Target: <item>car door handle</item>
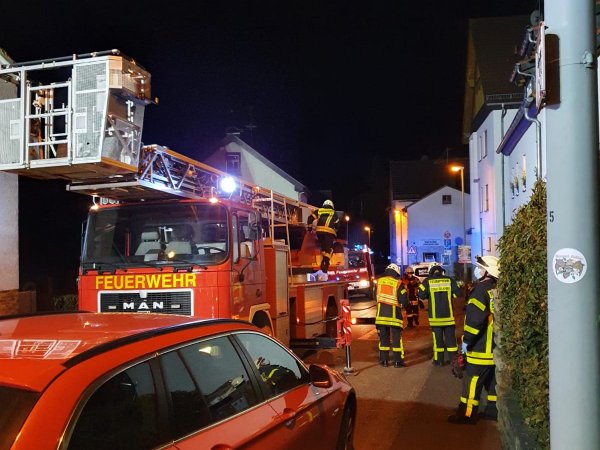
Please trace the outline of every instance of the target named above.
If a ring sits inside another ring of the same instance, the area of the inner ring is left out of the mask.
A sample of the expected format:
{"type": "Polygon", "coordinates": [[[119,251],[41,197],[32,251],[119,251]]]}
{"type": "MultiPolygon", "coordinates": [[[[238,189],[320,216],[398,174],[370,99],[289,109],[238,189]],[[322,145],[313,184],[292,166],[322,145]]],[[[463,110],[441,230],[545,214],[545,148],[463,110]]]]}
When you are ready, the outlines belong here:
{"type": "Polygon", "coordinates": [[[295,419],[297,412],[296,410],[289,408],[284,408],[284,409],[281,415],[282,419],[287,423],[285,424],[289,426],[294,419],[295,419]]]}

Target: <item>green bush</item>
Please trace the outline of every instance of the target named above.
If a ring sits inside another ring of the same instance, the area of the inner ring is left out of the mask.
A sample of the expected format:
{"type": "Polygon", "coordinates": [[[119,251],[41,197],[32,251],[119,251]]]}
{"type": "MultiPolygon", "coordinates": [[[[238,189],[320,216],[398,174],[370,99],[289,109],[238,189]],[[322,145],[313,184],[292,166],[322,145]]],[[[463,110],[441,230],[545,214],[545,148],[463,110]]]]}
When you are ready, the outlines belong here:
{"type": "Polygon", "coordinates": [[[54,310],[59,311],[73,311],[78,309],[78,299],[77,295],[69,294],[67,295],[57,296],[53,298],[54,310]]]}
{"type": "Polygon", "coordinates": [[[501,336],[500,353],[508,375],[511,389],[518,400],[525,423],[535,436],[540,448],[549,448],[549,387],[547,308],[548,301],[547,286],[547,239],[546,216],[546,184],[539,179],[534,186],[529,203],[521,207],[499,241],[500,260],[503,276],[499,279],[498,288],[499,329],[501,336]]]}

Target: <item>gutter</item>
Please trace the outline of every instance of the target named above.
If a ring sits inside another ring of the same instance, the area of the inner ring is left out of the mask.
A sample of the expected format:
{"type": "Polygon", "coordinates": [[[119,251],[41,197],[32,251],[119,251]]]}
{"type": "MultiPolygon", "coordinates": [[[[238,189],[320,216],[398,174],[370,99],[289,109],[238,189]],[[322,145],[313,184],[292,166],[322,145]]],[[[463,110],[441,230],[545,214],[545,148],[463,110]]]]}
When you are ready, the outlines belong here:
{"type": "Polygon", "coordinates": [[[536,117],[537,113],[535,103],[531,97],[524,100],[521,105],[496,151],[497,155],[501,153],[507,157],[511,154],[522,137],[528,129],[534,120],[530,118],[536,117]]]}

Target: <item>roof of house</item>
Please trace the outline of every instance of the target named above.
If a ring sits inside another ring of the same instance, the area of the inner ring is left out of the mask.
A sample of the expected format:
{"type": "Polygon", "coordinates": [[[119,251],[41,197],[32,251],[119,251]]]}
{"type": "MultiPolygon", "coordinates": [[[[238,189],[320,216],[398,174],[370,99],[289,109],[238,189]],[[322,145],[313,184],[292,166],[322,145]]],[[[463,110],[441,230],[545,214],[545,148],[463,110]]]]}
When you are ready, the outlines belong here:
{"type": "MultiPolygon", "coordinates": [[[[435,190],[424,196],[423,197],[407,206],[406,208],[410,208],[430,197],[434,195],[442,190],[447,188],[457,192],[460,194],[462,193],[461,191],[457,189],[447,185],[445,185],[435,190]]],[[[464,195],[469,195],[466,191],[464,195]]]]}
{"type": "Polygon", "coordinates": [[[529,24],[529,16],[508,16],[504,17],[495,17],[470,19],[469,24],[475,50],[477,63],[484,93],[486,97],[486,104],[502,102],[502,99],[511,94],[517,97],[512,100],[521,101],[523,96],[523,88],[516,86],[510,82],[509,78],[515,64],[520,58],[515,50],[522,42],[526,28],[529,24]]]}
{"type": "Polygon", "coordinates": [[[235,143],[245,150],[247,152],[256,158],[279,175],[294,185],[297,192],[305,192],[308,187],[290,175],[265,157],[251,146],[234,134],[228,134],[221,142],[222,147],[230,143],[235,143]]]}

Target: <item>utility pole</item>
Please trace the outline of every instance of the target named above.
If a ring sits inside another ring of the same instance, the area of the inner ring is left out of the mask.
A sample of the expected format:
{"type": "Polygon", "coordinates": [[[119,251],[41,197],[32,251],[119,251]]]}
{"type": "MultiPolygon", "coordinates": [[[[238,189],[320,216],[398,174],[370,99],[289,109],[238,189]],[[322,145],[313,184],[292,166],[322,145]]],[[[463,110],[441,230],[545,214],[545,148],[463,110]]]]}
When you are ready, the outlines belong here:
{"type": "Polygon", "coordinates": [[[546,150],[548,229],[548,300],[550,411],[550,443],[553,450],[571,449],[596,450],[600,448],[600,368],[599,301],[600,295],[598,221],[598,89],[595,42],[595,2],[590,0],[546,0],[545,5],[545,20],[548,27],[547,34],[557,35],[559,44],[559,56],[560,104],[546,107],[546,150]]]}

